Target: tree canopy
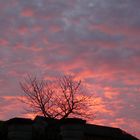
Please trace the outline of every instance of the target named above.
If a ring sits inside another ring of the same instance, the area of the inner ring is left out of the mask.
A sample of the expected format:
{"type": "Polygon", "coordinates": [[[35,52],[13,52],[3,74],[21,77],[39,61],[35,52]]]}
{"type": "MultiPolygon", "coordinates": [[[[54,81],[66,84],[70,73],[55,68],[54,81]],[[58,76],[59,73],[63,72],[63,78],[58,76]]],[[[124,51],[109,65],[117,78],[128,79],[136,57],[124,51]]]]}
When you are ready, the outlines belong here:
{"type": "Polygon", "coordinates": [[[66,75],[61,77],[54,80],[49,81],[37,78],[36,76],[32,76],[28,75],[22,82],[20,82],[21,89],[23,90],[23,94],[24,98],[21,100],[25,103],[29,105],[28,111],[31,112],[38,113],[36,114],[41,114],[45,117],[50,118],[55,118],[64,119],[68,117],[82,117],[87,118],[91,117],[91,113],[88,109],[92,106],[91,102],[89,102],[89,98],[86,94],[86,91],[83,85],[81,80],[75,80],[74,76],[66,75]]]}

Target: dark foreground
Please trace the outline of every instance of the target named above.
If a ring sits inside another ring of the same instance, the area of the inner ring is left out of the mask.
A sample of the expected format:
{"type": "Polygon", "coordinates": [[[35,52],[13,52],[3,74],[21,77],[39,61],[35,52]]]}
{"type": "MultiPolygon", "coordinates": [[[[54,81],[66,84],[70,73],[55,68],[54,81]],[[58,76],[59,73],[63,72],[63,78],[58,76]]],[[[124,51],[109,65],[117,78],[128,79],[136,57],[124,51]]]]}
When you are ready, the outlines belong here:
{"type": "Polygon", "coordinates": [[[125,132],[118,128],[115,128],[103,126],[88,124],[87,124],[85,120],[77,119],[66,119],[62,121],[54,119],[49,119],[39,116],[37,116],[34,120],[22,118],[14,118],[7,121],[1,121],[0,124],[0,140],[138,140],[137,138],[125,132]]]}

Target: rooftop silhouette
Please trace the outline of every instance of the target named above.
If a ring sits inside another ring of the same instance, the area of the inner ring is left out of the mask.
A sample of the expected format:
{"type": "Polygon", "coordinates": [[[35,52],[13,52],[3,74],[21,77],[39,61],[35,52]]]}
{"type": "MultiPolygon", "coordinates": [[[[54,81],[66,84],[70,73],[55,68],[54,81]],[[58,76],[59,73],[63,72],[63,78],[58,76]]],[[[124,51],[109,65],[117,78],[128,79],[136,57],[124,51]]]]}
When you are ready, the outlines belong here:
{"type": "Polygon", "coordinates": [[[137,138],[133,136],[118,128],[109,127],[105,126],[91,124],[87,124],[86,121],[78,118],[69,118],[62,120],[45,118],[41,116],[35,116],[37,117],[33,120],[25,118],[13,118],[9,120],[1,122],[0,123],[0,138],[3,140],[47,140],[88,140],[92,139],[99,140],[138,140],[137,138]]]}

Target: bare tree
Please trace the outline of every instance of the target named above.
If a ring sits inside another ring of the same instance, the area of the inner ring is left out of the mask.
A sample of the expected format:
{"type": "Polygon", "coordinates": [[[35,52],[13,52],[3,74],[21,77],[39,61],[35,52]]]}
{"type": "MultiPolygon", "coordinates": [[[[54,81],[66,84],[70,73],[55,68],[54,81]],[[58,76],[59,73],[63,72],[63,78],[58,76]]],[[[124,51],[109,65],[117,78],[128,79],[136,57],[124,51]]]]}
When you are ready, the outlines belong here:
{"type": "Polygon", "coordinates": [[[74,77],[66,75],[54,81],[50,81],[40,80],[35,77],[28,76],[23,80],[25,81],[20,82],[21,89],[23,90],[24,96],[25,97],[22,101],[30,106],[28,111],[32,111],[36,113],[40,113],[44,115],[44,117],[53,118],[65,119],[65,118],[74,116],[76,117],[80,116],[81,117],[88,118],[92,115],[86,110],[88,109],[93,105],[88,102],[89,98],[90,97],[86,96],[85,91],[81,83],[81,80],[78,81],[74,80],[74,77]]]}

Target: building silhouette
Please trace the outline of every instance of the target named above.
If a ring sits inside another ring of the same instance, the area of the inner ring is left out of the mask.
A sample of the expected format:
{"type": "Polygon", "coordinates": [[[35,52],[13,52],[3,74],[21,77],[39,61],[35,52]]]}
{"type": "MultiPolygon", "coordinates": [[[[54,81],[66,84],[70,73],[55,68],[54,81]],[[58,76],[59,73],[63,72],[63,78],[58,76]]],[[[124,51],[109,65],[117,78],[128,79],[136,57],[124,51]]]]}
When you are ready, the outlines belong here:
{"type": "Polygon", "coordinates": [[[13,118],[7,121],[0,122],[0,140],[138,140],[137,138],[129,134],[118,128],[115,128],[97,125],[89,124],[87,124],[85,120],[74,118],[69,118],[64,120],[50,119],[39,116],[37,116],[34,120],[22,118],[13,118]]]}

